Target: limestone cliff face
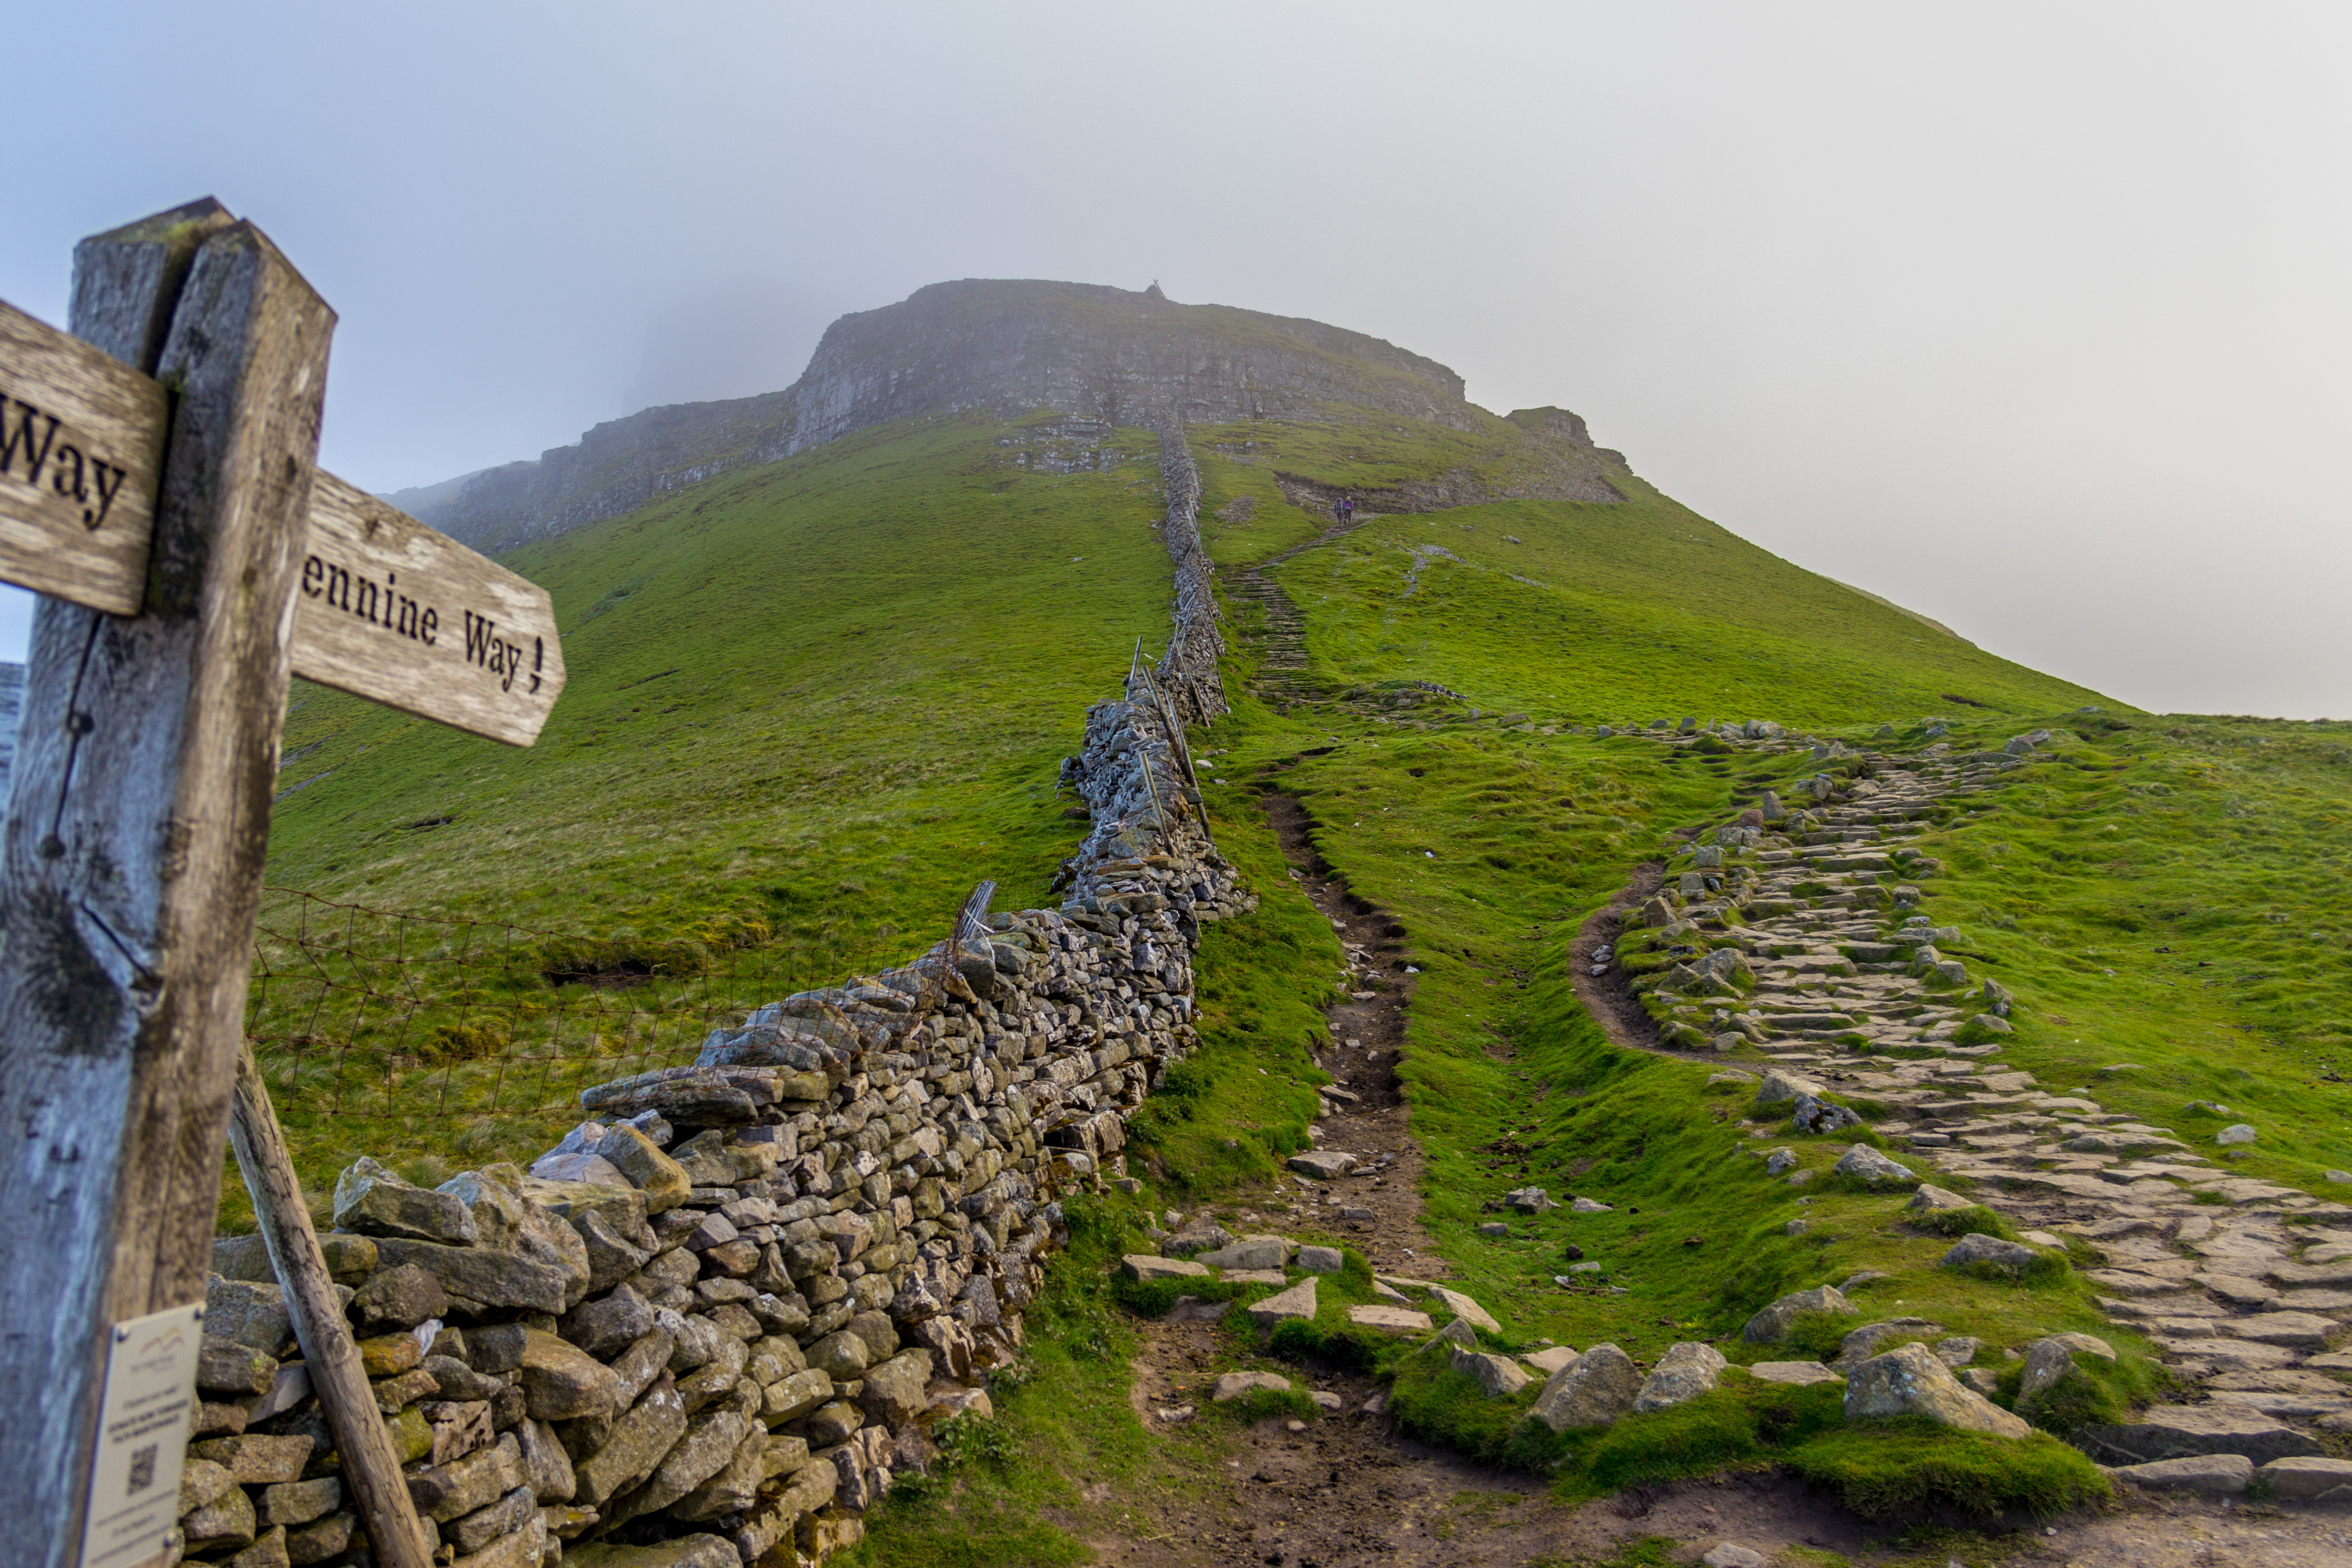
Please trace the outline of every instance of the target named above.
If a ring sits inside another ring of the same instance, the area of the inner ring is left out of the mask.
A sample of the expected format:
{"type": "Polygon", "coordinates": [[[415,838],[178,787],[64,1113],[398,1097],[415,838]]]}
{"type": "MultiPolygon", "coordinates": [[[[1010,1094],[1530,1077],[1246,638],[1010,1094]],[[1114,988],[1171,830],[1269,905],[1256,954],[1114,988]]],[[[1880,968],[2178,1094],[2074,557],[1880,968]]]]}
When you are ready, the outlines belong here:
{"type": "MultiPolygon", "coordinates": [[[[1158,292],[1049,281],[971,279],[927,286],[898,304],[843,317],[828,329],[803,376],[785,391],[741,399],[659,407],[595,426],[576,445],[477,474],[420,517],[456,537],[491,552],[569,531],[736,467],[780,459],[856,430],[908,417],[972,410],[1010,416],[1042,408],[1131,425],[1209,424],[1249,419],[1316,420],[1333,405],[1371,408],[1470,433],[1503,424],[1465,400],[1463,380],[1447,367],[1379,339],[1312,321],[1216,306],[1175,304],[1158,292]]],[[[1552,453],[1539,493],[1588,501],[1622,499],[1604,477],[1623,459],[1593,447],[1578,416],[1550,409],[1512,415],[1512,422],[1552,453]]]]}

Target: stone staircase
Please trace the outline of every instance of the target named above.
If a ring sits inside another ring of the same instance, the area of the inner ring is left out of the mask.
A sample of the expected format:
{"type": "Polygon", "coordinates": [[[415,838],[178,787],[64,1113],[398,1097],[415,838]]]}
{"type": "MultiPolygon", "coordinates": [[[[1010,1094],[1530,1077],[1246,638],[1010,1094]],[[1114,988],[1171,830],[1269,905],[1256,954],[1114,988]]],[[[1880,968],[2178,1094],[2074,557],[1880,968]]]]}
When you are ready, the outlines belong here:
{"type": "Polygon", "coordinates": [[[1244,623],[1244,637],[1255,647],[1260,661],[1250,681],[1253,691],[1277,710],[1318,700],[1323,693],[1307,675],[1307,660],[1304,640],[1304,619],[1287,594],[1255,566],[1224,574],[1223,584],[1228,600],[1255,605],[1263,613],[1262,623],[1244,623]]]}
{"type": "Polygon", "coordinates": [[[1379,519],[1382,514],[1366,511],[1346,523],[1335,523],[1315,537],[1252,566],[1230,569],[1219,574],[1227,599],[1255,605],[1264,612],[1264,623],[1243,633],[1260,653],[1259,668],[1251,683],[1253,690],[1280,711],[1295,705],[1328,701],[1331,694],[1307,676],[1308,662],[1305,644],[1305,619],[1286,593],[1265,573],[1306,551],[1328,544],[1379,519]]]}
{"type": "MultiPolygon", "coordinates": [[[[2147,1334],[2186,1393],[2126,1424],[2078,1434],[2094,1456],[2116,1466],[2240,1454],[2256,1463],[2339,1449],[2352,1431],[2352,1351],[2340,1350],[2352,1300],[2352,1206],[2235,1174],[2171,1131],[2106,1110],[2083,1085],[2053,1090],[2000,1063],[2011,999],[1997,983],[1977,981],[1937,946],[1963,939],[1922,912],[1937,862],[1908,844],[1941,808],[2032,763],[2047,735],[2013,741],[2008,752],[1958,754],[1939,742],[1909,758],[1855,752],[1871,778],[1845,785],[1820,774],[1794,810],[1766,797],[1761,824],[1719,829],[1694,847],[1643,915],[1693,959],[1730,945],[1754,970],[1750,994],[1684,965],[1659,988],[1651,1005],[1668,1046],[1718,1054],[1753,1044],[1769,1069],[1852,1106],[1909,1162],[1954,1180],[1974,1201],[2002,1212],[2032,1245],[2058,1247],[2070,1234],[2095,1244],[2106,1265],[2086,1271],[2112,1323],[2147,1334]]],[[[1803,743],[1726,734],[1740,749],[1787,752],[1803,743]]],[[[1992,1373],[1978,1368],[1970,1382],[1989,1389],[1992,1373]]]]}

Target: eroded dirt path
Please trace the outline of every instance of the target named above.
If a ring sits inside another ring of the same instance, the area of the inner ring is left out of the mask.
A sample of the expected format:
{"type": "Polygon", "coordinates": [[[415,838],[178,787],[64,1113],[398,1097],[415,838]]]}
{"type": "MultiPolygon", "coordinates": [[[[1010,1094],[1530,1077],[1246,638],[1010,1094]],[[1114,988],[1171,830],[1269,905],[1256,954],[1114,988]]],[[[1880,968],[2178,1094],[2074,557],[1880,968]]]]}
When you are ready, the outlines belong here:
{"type": "Polygon", "coordinates": [[[1405,963],[1402,928],[1390,914],[1351,892],[1314,846],[1316,826],[1297,797],[1268,787],[1260,801],[1295,878],[1312,904],[1330,921],[1348,958],[1351,987],[1346,999],[1327,1008],[1328,1039],[1318,1061],[1337,1081],[1327,1092],[1319,1147],[1355,1153],[1369,1167],[1385,1159],[1387,1168],[1325,1183],[1299,1183],[1300,1197],[1282,1212],[1290,1221],[1336,1232],[1357,1246],[1380,1271],[1436,1279],[1445,1271],[1420,1225],[1423,1158],[1412,1138],[1397,1069],[1406,1042],[1407,1024],[1415,982],[1405,963]]]}
{"type": "Polygon", "coordinates": [[[1573,990],[1580,1005],[1601,1026],[1612,1044],[1645,1049],[1659,1048],[1658,1029],[1632,989],[1629,976],[1615,962],[1614,944],[1643,903],[1656,893],[1663,881],[1663,867],[1658,861],[1637,865],[1630,880],[1601,908],[1594,911],[1580,925],[1570,946],[1570,973],[1573,990]]]}
{"type": "MultiPolygon", "coordinates": [[[[1106,1563],[1151,1568],[1256,1563],[1273,1568],[1370,1568],[1385,1564],[1510,1568],[1560,1549],[1569,1517],[1544,1500],[1541,1479],[1497,1472],[1401,1436],[1384,1415],[1366,1411],[1381,1388],[1370,1376],[1285,1366],[1295,1387],[1335,1397],[1339,1408],[1297,1433],[1275,1420],[1244,1430],[1206,1506],[1140,1527],[1133,1537],[1095,1542],[1106,1563]]],[[[1279,1197],[1237,1214],[1235,1228],[1340,1237],[1364,1253],[1382,1273],[1443,1279],[1448,1270],[1421,1226],[1423,1157],[1412,1141],[1397,1073],[1415,981],[1405,966],[1402,929],[1386,911],[1352,893],[1314,846],[1317,826],[1299,801],[1268,783],[1260,801],[1297,882],[1334,929],[1349,960],[1350,992],[1328,1009],[1328,1042],[1318,1058],[1335,1079],[1318,1146],[1357,1153],[1368,1169],[1328,1183],[1286,1177],[1279,1197]]],[[[1169,1430],[1171,1411],[1207,1408],[1209,1384],[1236,1365],[1230,1342],[1209,1323],[1174,1316],[1145,1326],[1134,1387],[1134,1406],[1149,1429],[1169,1430]]]]}

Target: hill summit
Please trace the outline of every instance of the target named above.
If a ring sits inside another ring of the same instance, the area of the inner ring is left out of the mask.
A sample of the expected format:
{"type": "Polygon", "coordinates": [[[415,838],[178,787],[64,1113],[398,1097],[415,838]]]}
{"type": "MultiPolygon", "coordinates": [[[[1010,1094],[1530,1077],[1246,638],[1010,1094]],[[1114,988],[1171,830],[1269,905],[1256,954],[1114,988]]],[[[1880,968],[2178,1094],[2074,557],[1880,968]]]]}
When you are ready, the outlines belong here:
{"type": "Polygon", "coordinates": [[[1384,499],[1385,510],[1502,498],[1608,501],[1623,499],[1609,478],[1627,468],[1622,455],[1596,447],[1581,417],[1556,407],[1517,411],[1506,421],[1465,401],[1462,378],[1448,367],[1377,338],[1318,322],[1220,306],[1174,303],[1159,291],[1052,281],[969,279],[929,285],[898,303],[843,317],[829,326],[805,371],[789,389],[744,398],[656,407],[593,427],[576,445],[391,498],[456,538],[492,552],[561,535],[737,468],[776,461],[865,428],[908,418],[971,412],[1003,419],[1042,408],[1117,426],[1324,420],[1335,407],[1387,413],[1469,435],[1507,438],[1517,450],[1511,484],[1384,499]]]}

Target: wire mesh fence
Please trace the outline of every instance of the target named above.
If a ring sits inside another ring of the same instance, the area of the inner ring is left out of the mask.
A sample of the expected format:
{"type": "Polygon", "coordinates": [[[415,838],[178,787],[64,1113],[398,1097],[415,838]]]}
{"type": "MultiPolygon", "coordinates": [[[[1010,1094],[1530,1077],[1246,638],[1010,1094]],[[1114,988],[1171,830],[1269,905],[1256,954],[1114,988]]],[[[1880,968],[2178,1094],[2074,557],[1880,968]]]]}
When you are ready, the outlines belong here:
{"type": "Polygon", "coordinates": [[[901,960],[924,939],[885,925],[859,927],[848,914],[798,919],[786,932],[732,921],[654,942],[552,931],[500,921],[378,908],[291,889],[265,889],[247,1016],[247,1034],[283,1113],[296,1120],[458,1118],[558,1114],[577,1110],[580,1089],[623,1075],[690,1061],[711,1029],[737,1025],[750,1009],[793,992],[834,984],[901,960]]]}

